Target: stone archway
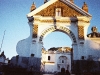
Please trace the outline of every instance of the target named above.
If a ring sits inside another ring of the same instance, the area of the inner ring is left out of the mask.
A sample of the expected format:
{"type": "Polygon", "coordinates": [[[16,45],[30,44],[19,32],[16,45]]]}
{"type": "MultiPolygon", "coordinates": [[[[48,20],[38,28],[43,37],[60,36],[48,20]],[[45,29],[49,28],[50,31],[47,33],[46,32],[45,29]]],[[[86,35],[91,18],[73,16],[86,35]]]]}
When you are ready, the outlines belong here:
{"type": "MultiPolygon", "coordinates": [[[[48,34],[52,32],[58,31],[62,32],[69,36],[69,37],[72,41],[72,44],[74,44],[78,43],[77,42],[76,38],[74,34],[71,30],[66,27],[62,26],[58,26],[55,28],[54,26],[50,26],[52,27],[49,27],[45,29],[44,28],[44,32],[43,30],[39,38],[39,40],[41,43],[46,36],[46,35],[50,35],[48,34]]],[[[63,61],[62,59],[62,62],[63,65],[60,65],[59,64],[56,66],[60,67],[60,70],[59,68],[58,72],[61,72],[61,67],[62,69],[63,68],[66,70],[70,70],[71,72],[71,63],[73,59],[73,57],[72,55],[69,59],[70,63],[69,64],[64,64],[63,61]],[[66,65],[66,67],[64,67],[62,66],[64,65],[65,66],[66,65]]],[[[72,54],[73,54],[72,50],[71,53],[72,54]]],[[[75,45],[71,45],[73,46],[75,45]]],[[[75,47],[73,47],[73,48],[74,48],[75,47]]],[[[66,58],[66,60],[67,60],[67,59],[66,58]]],[[[65,60],[64,59],[64,61],[65,61],[65,60]]]]}
{"type": "Polygon", "coordinates": [[[42,32],[40,38],[39,36],[39,41],[42,41],[43,39],[48,33],[56,31],[60,31],[63,32],[68,35],[71,39],[73,44],[77,43],[76,38],[72,31],[65,27],[61,26],[57,26],[56,29],[53,25],[53,27],[50,27],[46,29],[42,32]]]}
{"type": "Polygon", "coordinates": [[[28,14],[27,13],[27,17],[29,21],[29,23],[28,21],[30,28],[30,36],[26,39],[19,41],[17,45],[16,50],[20,57],[21,56],[26,57],[30,57],[31,54],[34,54],[34,58],[35,56],[38,60],[38,63],[34,61],[34,63],[36,63],[39,65],[36,67],[39,67],[41,62],[40,59],[41,61],[41,51],[42,47],[43,43],[42,45],[42,40],[49,32],[60,31],[65,33],[69,36],[72,41],[73,55],[73,61],[76,62],[77,60],[81,60],[82,55],[83,56],[88,57],[87,50],[88,52],[89,47],[87,47],[87,42],[86,44],[87,40],[88,40],[86,34],[87,36],[87,30],[90,24],[91,17],[92,17],[89,13],[84,11],[80,8],[74,4],[69,2],[70,1],[64,0],[51,0],[47,3],[46,3],[42,6],[36,9],[36,8],[28,14]],[[55,11],[59,9],[61,14],[57,15],[57,11],[55,11]]]}

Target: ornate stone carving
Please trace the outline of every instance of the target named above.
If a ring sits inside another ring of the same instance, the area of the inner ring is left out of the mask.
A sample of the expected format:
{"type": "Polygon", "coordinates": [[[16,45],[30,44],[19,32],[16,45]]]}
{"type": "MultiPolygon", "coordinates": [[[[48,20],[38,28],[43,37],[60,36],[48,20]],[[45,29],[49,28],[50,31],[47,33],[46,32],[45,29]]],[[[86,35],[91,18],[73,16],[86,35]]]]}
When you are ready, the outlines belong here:
{"type": "Polygon", "coordinates": [[[38,25],[34,25],[33,28],[33,38],[37,38],[38,30],[38,25]]]}
{"type": "Polygon", "coordinates": [[[78,35],[79,39],[84,39],[84,27],[82,26],[78,26],[78,35]]]}
{"type": "Polygon", "coordinates": [[[78,20],[78,22],[90,23],[90,21],[82,20],[78,20]]]}
{"type": "MultiPolygon", "coordinates": [[[[74,22],[76,21],[72,21],[64,19],[58,19],[60,20],[54,19],[56,20],[52,19],[48,19],[47,21],[47,19],[41,20],[43,19],[34,18],[34,22],[39,21],[37,22],[48,23],[52,23],[56,22],[63,23],[69,23],[74,22]]],[[[79,22],[90,23],[90,21],[80,20],[77,21],[79,22]]],[[[30,18],[30,20],[31,20],[31,19],[30,18]]]]}
{"type": "Polygon", "coordinates": [[[34,21],[40,21],[40,19],[34,18],[34,21]]]}
{"type": "Polygon", "coordinates": [[[80,14],[80,13],[69,6],[60,1],[58,1],[54,3],[49,6],[45,9],[44,9],[34,15],[48,16],[56,16],[55,11],[56,13],[55,9],[56,11],[56,8],[61,8],[61,15],[64,17],[69,17],[78,16],[82,16],[82,14],[80,14]]]}
{"type": "Polygon", "coordinates": [[[71,21],[63,20],[56,20],[56,22],[63,23],[71,23],[71,21]]]}
{"type": "Polygon", "coordinates": [[[40,20],[40,22],[51,23],[55,22],[53,21],[55,20],[40,20]]]}
{"type": "Polygon", "coordinates": [[[63,23],[71,23],[71,21],[63,20],[44,20],[36,19],[35,17],[34,21],[38,21],[44,23],[52,23],[56,22],[63,23]]]}
{"type": "Polygon", "coordinates": [[[42,41],[43,38],[47,32],[51,31],[55,31],[55,29],[56,28],[52,27],[47,29],[41,34],[39,41],[42,41]]]}
{"type": "Polygon", "coordinates": [[[52,31],[61,31],[66,33],[72,37],[70,38],[72,38],[74,43],[76,43],[76,39],[74,34],[71,32],[73,31],[71,31],[65,27],[59,26],[59,28],[58,26],[56,30],[55,27],[52,27],[45,30],[41,35],[39,41],[42,41],[43,38],[47,32],[52,31]]]}

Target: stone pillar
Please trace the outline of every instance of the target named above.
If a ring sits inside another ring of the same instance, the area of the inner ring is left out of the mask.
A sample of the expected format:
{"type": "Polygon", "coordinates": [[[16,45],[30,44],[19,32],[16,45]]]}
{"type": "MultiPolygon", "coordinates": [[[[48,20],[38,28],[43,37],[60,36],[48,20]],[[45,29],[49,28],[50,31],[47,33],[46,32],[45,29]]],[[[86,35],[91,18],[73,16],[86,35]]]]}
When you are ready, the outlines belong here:
{"type": "Polygon", "coordinates": [[[32,67],[33,69],[33,71],[38,72],[40,72],[41,60],[42,59],[32,56],[29,58],[29,64],[28,62],[29,71],[32,67]]]}
{"type": "Polygon", "coordinates": [[[43,43],[44,42],[40,41],[38,43],[37,53],[37,57],[41,58],[42,54],[42,49],[43,43]]]}
{"type": "Polygon", "coordinates": [[[40,71],[41,61],[41,54],[42,44],[43,43],[39,42],[38,37],[39,37],[38,32],[38,24],[36,24],[34,18],[33,17],[29,17],[28,20],[29,20],[30,30],[31,41],[30,46],[30,55],[29,53],[30,56],[29,61],[28,68],[32,68],[34,71],[39,72],[40,71]],[[32,56],[33,55],[35,56],[32,56]]]}
{"type": "Polygon", "coordinates": [[[37,44],[37,39],[32,39],[32,42],[30,48],[30,57],[32,53],[33,54],[34,54],[35,57],[37,57],[37,46],[38,42],[37,44]]]}
{"type": "Polygon", "coordinates": [[[79,55],[78,57],[79,53],[78,55],[78,49],[77,44],[72,44],[73,52],[73,60],[79,60],[79,55]]]}
{"type": "MultiPolygon", "coordinates": [[[[29,56],[30,58],[31,54],[35,54],[33,55],[36,56],[37,50],[37,25],[35,25],[33,24],[33,20],[31,21],[29,21],[30,31],[30,36],[31,40],[30,45],[30,52],[29,56]],[[33,37],[34,37],[34,38],[33,39],[33,37]]],[[[30,19],[30,18],[29,17],[29,19],[30,19]]],[[[32,19],[32,18],[31,17],[31,19],[32,19]]]]}
{"type": "Polygon", "coordinates": [[[84,56],[85,57],[87,53],[87,51],[85,49],[85,45],[84,45],[87,38],[87,34],[88,28],[89,27],[91,18],[87,17],[78,17],[77,30],[78,28],[78,49],[79,59],[82,60],[80,59],[84,56]]]}

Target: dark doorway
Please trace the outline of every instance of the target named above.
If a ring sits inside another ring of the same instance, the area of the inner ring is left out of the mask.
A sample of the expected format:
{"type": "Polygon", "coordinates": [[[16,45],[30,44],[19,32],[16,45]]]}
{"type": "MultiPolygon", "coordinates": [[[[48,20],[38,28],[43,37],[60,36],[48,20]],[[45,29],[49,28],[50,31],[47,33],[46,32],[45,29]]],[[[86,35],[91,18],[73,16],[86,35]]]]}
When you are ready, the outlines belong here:
{"type": "Polygon", "coordinates": [[[65,68],[61,68],[61,73],[65,73],[65,68]]]}

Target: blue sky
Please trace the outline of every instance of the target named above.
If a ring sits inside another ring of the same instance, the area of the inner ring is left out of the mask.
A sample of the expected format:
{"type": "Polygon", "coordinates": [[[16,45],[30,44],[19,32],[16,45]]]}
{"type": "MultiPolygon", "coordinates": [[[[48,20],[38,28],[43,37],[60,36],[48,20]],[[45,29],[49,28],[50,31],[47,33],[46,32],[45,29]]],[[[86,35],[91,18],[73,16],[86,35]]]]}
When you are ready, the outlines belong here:
{"type": "MultiPolygon", "coordinates": [[[[32,3],[33,3],[33,1],[35,2],[37,8],[41,5],[42,5],[44,0],[5,0],[0,0],[0,27],[1,25],[0,30],[0,46],[1,44],[4,32],[6,29],[4,40],[1,51],[5,51],[5,55],[10,58],[17,55],[16,50],[16,45],[18,41],[24,39],[28,37],[30,33],[29,27],[27,22],[28,22],[26,15],[30,12],[30,8],[32,3]]],[[[98,28],[99,33],[100,31],[100,25],[99,27],[100,21],[100,0],[74,0],[75,4],[80,7],[82,7],[84,1],[88,4],[89,10],[89,12],[92,16],[92,18],[90,26],[88,30],[88,33],[90,33],[92,25],[93,26],[97,26],[98,28]]],[[[44,46],[47,49],[54,46],[56,47],[63,46],[71,46],[71,41],[69,37],[65,34],[61,32],[54,32],[50,34],[44,39],[43,38],[44,46]]]]}

